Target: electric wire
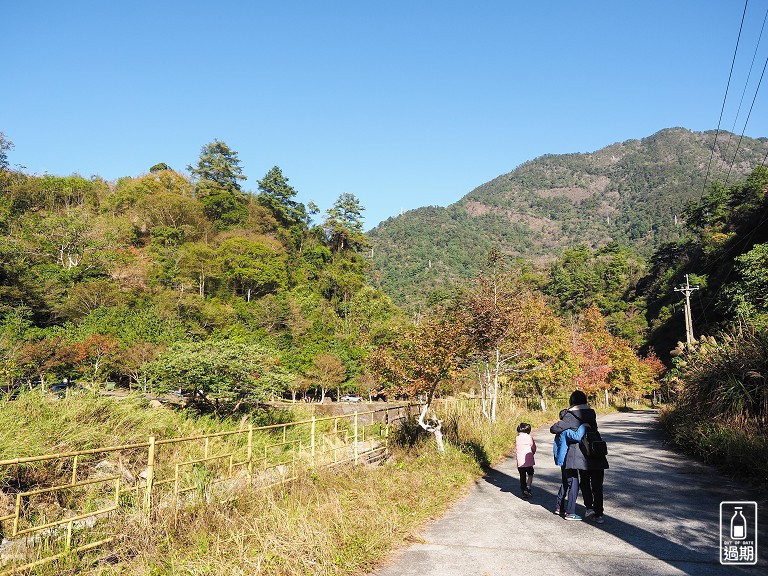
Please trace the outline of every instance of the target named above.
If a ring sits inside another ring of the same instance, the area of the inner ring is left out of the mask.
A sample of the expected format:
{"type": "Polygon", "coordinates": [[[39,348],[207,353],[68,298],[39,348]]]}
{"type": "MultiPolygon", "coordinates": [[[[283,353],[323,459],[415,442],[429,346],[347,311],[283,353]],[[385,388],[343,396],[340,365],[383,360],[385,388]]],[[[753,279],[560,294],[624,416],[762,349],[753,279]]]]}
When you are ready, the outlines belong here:
{"type": "MultiPolygon", "coordinates": [[[[758,222],[746,236],[737,240],[723,253],[703,267],[701,273],[706,273],[714,269],[717,264],[725,261],[729,255],[736,254],[740,248],[742,249],[750,244],[755,234],[768,220],[768,201],[763,200],[766,206],[758,222]]],[[[708,179],[723,113],[732,77],[735,60],[739,45],[748,3],[746,0],[739,33],[730,72],[727,86],[717,130],[705,181],[702,198],[706,189],[706,183],[708,179]]],[[[767,57],[748,112],[736,149],[729,165],[725,181],[726,186],[737,157],[743,138],[748,123],[768,64],[767,57]]],[[[716,293],[711,296],[705,305],[700,293],[699,298],[700,312],[696,315],[697,320],[703,316],[706,325],[707,321],[706,312],[723,292],[731,275],[735,270],[735,265],[731,265],[728,269],[716,293]]],[[[751,74],[768,15],[768,11],[766,11],[748,75],[736,117],[738,118],[751,74]]],[[[768,151],[760,165],[764,167],[768,157],[768,151]]],[[[729,136],[729,143],[726,147],[726,155],[730,142],[729,136]]],[[[737,119],[733,121],[735,127],[737,119]]]]}
{"type": "Polygon", "coordinates": [[[702,190],[702,196],[704,195],[708,179],[710,172],[721,124],[732,77],[737,54],[746,13],[749,0],[746,0],[742,16],[740,27],[734,52],[728,79],[717,128],[707,169],[702,190]]]}
{"type": "Polygon", "coordinates": [[[739,150],[741,145],[748,122],[750,118],[766,69],[768,66],[768,57],[766,59],[752,102],[740,136],[736,150],[730,164],[725,180],[726,187],[739,150]]]}
{"type": "MultiPolygon", "coordinates": [[[[728,139],[725,150],[724,156],[727,157],[732,137],[735,133],[736,129],[736,125],[739,117],[752,73],[759,49],[766,22],[768,19],[768,9],[767,9],[762,23],[760,32],[757,40],[745,83],[730,133],[728,135],[728,139]]],[[[746,130],[746,122],[744,127],[746,130]]]]}

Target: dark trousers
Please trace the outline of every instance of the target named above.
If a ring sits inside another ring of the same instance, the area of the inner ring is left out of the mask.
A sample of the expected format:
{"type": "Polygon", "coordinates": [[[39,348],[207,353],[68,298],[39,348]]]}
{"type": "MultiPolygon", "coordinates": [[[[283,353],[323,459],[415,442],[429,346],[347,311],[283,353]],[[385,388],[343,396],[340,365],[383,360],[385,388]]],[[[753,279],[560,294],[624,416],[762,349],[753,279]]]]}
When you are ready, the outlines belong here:
{"type": "Polygon", "coordinates": [[[579,470],[579,474],[581,483],[581,487],[585,508],[594,510],[596,516],[602,516],[604,511],[603,502],[603,494],[604,470],[579,470]]]}
{"type": "Polygon", "coordinates": [[[556,503],[556,510],[562,511],[563,505],[563,501],[566,500],[565,509],[565,514],[575,514],[576,502],[578,496],[579,484],[579,478],[578,471],[561,467],[561,485],[558,492],[556,503]]]}
{"type": "Polygon", "coordinates": [[[531,466],[527,467],[518,467],[518,471],[520,476],[520,483],[521,491],[523,492],[527,491],[529,486],[532,482],[533,477],[534,473],[534,468],[531,466]]]}

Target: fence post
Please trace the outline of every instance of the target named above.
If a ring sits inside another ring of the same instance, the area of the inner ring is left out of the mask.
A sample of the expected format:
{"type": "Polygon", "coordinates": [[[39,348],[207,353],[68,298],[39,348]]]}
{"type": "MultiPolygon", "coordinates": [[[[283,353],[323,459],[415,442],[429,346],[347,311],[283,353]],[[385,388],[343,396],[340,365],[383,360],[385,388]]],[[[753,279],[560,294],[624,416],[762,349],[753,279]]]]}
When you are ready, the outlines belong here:
{"type": "Polygon", "coordinates": [[[316,426],[314,413],[311,420],[311,440],[310,438],[311,446],[311,461],[313,468],[315,465],[316,446],[315,431],[316,426]]]}
{"type": "Polygon", "coordinates": [[[149,518],[151,511],[151,503],[154,474],[155,460],[155,436],[153,435],[149,437],[149,441],[147,471],[146,486],[145,499],[144,503],[147,517],[149,518]]]}
{"type": "Polygon", "coordinates": [[[14,538],[17,536],[19,527],[19,519],[21,512],[21,493],[17,493],[15,507],[15,514],[13,523],[12,536],[14,538]]]}
{"type": "Polygon", "coordinates": [[[247,447],[247,474],[249,483],[249,487],[252,481],[253,465],[253,425],[249,424],[248,428],[247,447]]]}
{"type": "Polygon", "coordinates": [[[354,464],[357,465],[358,463],[358,411],[356,410],[354,414],[354,452],[353,450],[354,456],[354,464]]]}
{"type": "Polygon", "coordinates": [[[78,458],[76,454],[73,458],[72,474],[71,479],[71,484],[75,484],[77,481],[78,458]]]}
{"type": "Polygon", "coordinates": [[[389,456],[389,447],[388,443],[389,439],[389,407],[387,402],[385,417],[385,428],[384,432],[385,444],[385,454],[388,459],[389,456]]]}

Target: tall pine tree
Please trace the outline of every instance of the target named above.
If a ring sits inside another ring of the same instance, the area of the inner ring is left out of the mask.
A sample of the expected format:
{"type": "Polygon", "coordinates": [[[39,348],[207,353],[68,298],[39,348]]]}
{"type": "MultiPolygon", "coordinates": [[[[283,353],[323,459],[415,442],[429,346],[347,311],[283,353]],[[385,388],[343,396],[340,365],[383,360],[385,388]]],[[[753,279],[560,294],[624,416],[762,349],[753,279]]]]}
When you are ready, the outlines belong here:
{"type": "Polygon", "coordinates": [[[215,140],[202,148],[199,160],[195,166],[189,165],[187,168],[192,175],[196,186],[196,194],[203,205],[207,216],[217,228],[224,229],[244,223],[247,219],[248,213],[245,196],[242,192],[239,181],[247,179],[242,173],[237,153],[230,149],[228,145],[221,141],[215,140]]]}

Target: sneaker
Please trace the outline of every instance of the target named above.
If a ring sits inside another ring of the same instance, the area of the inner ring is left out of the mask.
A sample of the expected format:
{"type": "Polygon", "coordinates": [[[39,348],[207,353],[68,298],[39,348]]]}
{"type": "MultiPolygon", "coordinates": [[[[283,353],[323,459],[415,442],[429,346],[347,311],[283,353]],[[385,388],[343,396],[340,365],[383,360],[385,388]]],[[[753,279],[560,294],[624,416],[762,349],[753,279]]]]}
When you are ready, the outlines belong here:
{"type": "Polygon", "coordinates": [[[556,509],[552,512],[557,515],[562,515],[562,511],[560,509],[556,509]]]}
{"type": "Polygon", "coordinates": [[[592,509],[590,508],[585,510],[584,518],[588,519],[594,516],[595,515],[595,511],[592,509]]]}
{"type": "Polygon", "coordinates": [[[533,497],[532,496],[532,494],[530,490],[527,490],[523,492],[523,496],[527,498],[533,497]]]}
{"type": "Polygon", "coordinates": [[[564,518],[567,520],[581,521],[582,519],[582,517],[576,514],[566,514],[564,518]]]}
{"type": "Polygon", "coordinates": [[[595,516],[594,518],[594,522],[598,524],[603,524],[604,522],[604,518],[601,514],[600,516],[595,516]]]}

